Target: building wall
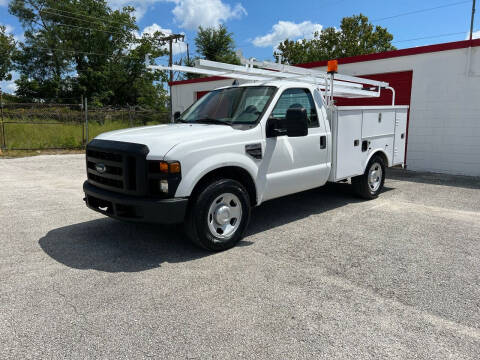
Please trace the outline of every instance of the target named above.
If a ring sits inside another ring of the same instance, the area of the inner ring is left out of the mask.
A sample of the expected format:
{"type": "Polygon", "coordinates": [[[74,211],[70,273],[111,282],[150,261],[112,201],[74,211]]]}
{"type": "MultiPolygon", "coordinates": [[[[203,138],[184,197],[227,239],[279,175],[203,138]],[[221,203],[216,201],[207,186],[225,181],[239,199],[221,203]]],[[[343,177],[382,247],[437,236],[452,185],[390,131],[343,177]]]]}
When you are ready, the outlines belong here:
{"type": "MultiPolygon", "coordinates": [[[[376,60],[346,63],[339,66],[339,72],[354,75],[363,75],[407,71],[413,71],[409,124],[407,167],[412,170],[480,176],[480,46],[468,48],[394,57],[376,60]]],[[[233,80],[228,79],[209,82],[194,83],[172,86],[174,110],[182,111],[192,104],[198,91],[204,91],[230,85],[233,80]]]]}
{"type": "MultiPolygon", "coordinates": [[[[204,82],[195,82],[177,85],[172,86],[172,97],[173,108],[174,112],[178,111],[182,112],[195,102],[197,98],[197,92],[208,91],[218,88],[227,86],[232,85],[234,79],[223,79],[221,80],[212,81],[204,82]]],[[[244,81],[239,80],[239,83],[243,83],[244,81]]]]}

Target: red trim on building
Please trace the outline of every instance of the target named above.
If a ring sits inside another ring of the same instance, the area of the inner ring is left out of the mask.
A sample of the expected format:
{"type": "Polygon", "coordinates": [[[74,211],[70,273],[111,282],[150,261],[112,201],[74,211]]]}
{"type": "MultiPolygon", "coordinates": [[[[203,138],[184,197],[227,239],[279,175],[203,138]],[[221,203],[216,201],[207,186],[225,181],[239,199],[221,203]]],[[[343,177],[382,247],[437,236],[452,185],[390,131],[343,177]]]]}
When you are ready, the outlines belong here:
{"type": "MultiPolygon", "coordinates": [[[[377,60],[405,56],[444,51],[480,46],[480,39],[473,40],[468,40],[453,42],[417,47],[378,53],[342,58],[338,59],[338,64],[345,64],[377,60]]],[[[300,67],[309,68],[327,66],[327,61],[319,61],[317,62],[313,62],[295,65],[300,67]]]]}
{"type": "MultiPolygon", "coordinates": [[[[339,64],[345,64],[359,62],[363,62],[405,56],[406,56],[452,50],[480,46],[480,39],[476,39],[472,40],[468,40],[431,45],[390,51],[381,53],[369,54],[337,59],[339,64]]],[[[192,83],[197,83],[214,81],[228,79],[227,77],[214,76],[210,77],[206,77],[188,80],[174,81],[168,85],[180,85],[192,83]]],[[[317,61],[319,62],[314,62],[302,64],[297,64],[296,66],[307,68],[319,67],[327,65],[327,61],[317,61]]]]}

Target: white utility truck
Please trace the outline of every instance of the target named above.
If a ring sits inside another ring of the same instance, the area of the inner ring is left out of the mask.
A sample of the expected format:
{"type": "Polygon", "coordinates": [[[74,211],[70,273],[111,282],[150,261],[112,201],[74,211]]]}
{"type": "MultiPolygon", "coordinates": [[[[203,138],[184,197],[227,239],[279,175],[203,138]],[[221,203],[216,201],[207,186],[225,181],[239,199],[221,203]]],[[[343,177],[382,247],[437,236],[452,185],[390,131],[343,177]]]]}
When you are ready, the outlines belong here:
{"type": "Polygon", "coordinates": [[[230,248],[240,240],[249,222],[251,208],[271,199],[322,186],[328,182],[351,180],[355,193],[366,199],[374,199],[381,191],[384,183],[386,166],[403,165],[404,161],[408,106],[394,106],[395,92],[387,83],[337,74],[334,68],[326,72],[267,62],[250,61],[244,66],[198,60],[195,67],[174,66],[170,67],[151,66],[159,70],[182,71],[246,80],[251,82],[213,90],[196,102],[182,114],[177,113],[173,124],[125,129],[102,134],[89,143],[86,150],[87,180],[83,185],[87,207],[116,219],[160,223],[184,223],[187,234],[192,241],[209,250],[218,251],[230,248]],[[379,97],[382,90],[393,91],[393,102],[392,106],[358,107],[335,107],[333,97],[379,97]]]}

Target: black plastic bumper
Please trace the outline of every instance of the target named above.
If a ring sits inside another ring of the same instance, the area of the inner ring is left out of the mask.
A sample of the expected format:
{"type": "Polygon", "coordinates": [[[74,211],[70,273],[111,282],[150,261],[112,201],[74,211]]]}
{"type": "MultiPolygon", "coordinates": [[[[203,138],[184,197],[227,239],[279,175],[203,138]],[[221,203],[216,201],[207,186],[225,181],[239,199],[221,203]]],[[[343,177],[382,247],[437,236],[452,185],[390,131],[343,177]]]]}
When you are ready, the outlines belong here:
{"type": "Polygon", "coordinates": [[[180,223],[184,221],[188,202],[187,198],[158,199],[144,198],[120,194],[98,188],[85,181],[83,187],[85,194],[85,199],[87,206],[91,209],[116,219],[142,222],[168,224],[180,223]]]}

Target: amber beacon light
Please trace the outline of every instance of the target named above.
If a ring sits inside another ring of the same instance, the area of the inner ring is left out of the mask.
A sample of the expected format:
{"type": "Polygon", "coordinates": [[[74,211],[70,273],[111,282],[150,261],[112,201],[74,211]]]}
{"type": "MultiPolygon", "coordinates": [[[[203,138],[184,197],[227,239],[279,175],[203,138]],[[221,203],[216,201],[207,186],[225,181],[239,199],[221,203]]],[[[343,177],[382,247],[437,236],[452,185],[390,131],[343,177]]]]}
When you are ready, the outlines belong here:
{"type": "Polygon", "coordinates": [[[333,73],[337,73],[338,71],[338,61],[336,60],[329,60],[327,64],[327,72],[331,74],[333,73]]]}

